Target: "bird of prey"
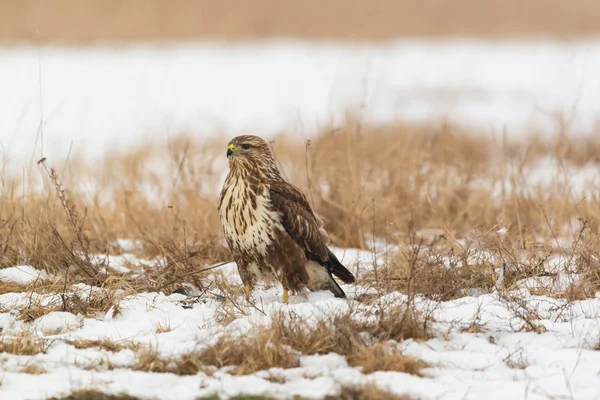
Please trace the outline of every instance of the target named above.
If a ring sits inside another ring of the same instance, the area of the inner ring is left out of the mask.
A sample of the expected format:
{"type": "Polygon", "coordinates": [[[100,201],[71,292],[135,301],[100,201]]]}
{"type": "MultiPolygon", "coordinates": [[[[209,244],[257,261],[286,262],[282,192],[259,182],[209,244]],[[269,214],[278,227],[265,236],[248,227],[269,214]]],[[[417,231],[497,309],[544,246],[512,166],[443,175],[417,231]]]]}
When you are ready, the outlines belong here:
{"type": "Polygon", "coordinates": [[[298,292],[306,288],[310,290],[329,289],[336,297],[345,298],[345,293],[334,279],[333,274],[346,283],[354,283],[355,277],[336,257],[327,246],[329,239],[324,229],[322,220],[314,213],[305,196],[298,188],[289,183],[282,177],[268,144],[260,137],[248,135],[237,136],[229,142],[227,152],[229,170],[220,195],[218,210],[227,243],[230,249],[245,287],[245,296],[248,301],[253,287],[258,282],[280,282],[283,287],[283,302],[287,304],[289,291],[298,292]]]}

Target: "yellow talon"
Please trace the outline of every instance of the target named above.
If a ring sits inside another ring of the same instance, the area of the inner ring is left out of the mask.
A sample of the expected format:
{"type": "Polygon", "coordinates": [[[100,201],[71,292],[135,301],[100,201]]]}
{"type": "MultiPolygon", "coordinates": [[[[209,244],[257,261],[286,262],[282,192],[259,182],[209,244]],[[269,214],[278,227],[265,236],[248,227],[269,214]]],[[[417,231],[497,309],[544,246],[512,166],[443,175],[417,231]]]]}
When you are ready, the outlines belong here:
{"type": "Polygon", "coordinates": [[[288,304],[288,289],[285,289],[284,287],[283,294],[283,303],[288,304]]]}
{"type": "Polygon", "coordinates": [[[250,293],[252,288],[250,284],[246,284],[245,287],[245,300],[248,301],[250,300],[250,293]]]}

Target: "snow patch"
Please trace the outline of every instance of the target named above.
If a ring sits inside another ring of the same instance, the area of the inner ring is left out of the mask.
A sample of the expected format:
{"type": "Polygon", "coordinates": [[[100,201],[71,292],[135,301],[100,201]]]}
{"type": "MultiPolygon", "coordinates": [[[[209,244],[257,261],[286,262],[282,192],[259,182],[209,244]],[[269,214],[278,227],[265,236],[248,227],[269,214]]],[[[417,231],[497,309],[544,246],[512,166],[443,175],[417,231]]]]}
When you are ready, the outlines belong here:
{"type": "Polygon", "coordinates": [[[24,266],[7,267],[9,268],[0,269],[0,282],[12,282],[17,284],[26,285],[30,284],[38,280],[43,280],[48,278],[48,274],[44,271],[37,270],[37,269],[31,266],[23,265],[24,266]]]}

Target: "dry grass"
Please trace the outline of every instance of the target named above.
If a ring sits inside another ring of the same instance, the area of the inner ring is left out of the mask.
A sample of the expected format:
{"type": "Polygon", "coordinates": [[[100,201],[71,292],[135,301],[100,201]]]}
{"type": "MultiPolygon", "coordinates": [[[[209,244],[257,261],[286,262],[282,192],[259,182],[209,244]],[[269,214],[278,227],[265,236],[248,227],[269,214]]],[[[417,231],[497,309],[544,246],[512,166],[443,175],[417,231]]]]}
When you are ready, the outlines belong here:
{"type": "MultiPolygon", "coordinates": [[[[126,394],[112,395],[92,390],[84,390],[75,392],[65,397],[57,398],[58,397],[53,397],[47,400],[141,400],[140,398],[126,394]]],[[[274,398],[266,396],[248,395],[239,395],[235,396],[229,397],[230,400],[274,400],[274,398]]],[[[199,397],[195,400],[220,400],[219,395],[211,395],[213,396],[199,397]]],[[[390,400],[403,399],[396,397],[389,397],[390,400]]],[[[375,400],[374,396],[373,398],[367,398],[367,400],[375,400]]],[[[298,398],[294,400],[302,400],[302,398],[298,398]]]]}
{"type": "Polygon", "coordinates": [[[151,347],[141,347],[136,349],[136,361],[131,369],[148,372],[167,372],[182,375],[194,375],[200,372],[211,375],[218,369],[226,368],[228,373],[236,375],[245,375],[273,368],[292,368],[299,367],[299,356],[321,354],[336,353],[346,357],[350,365],[362,367],[363,372],[367,374],[377,371],[394,371],[420,375],[420,370],[428,365],[420,361],[401,353],[393,343],[410,337],[418,340],[428,338],[427,333],[423,330],[424,321],[417,321],[413,313],[407,314],[406,309],[398,306],[392,307],[383,314],[374,308],[369,312],[359,314],[353,313],[331,316],[317,321],[314,325],[293,314],[274,314],[270,326],[258,326],[247,332],[243,336],[224,334],[213,344],[198,351],[185,354],[179,357],[166,357],[151,347]]]}
{"type": "MultiPolygon", "coordinates": [[[[498,286],[501,299],[512,313],[514,330],[544,332],[537,309],[511,293],[521,279],[543,275],[550,259],[559,255],[570,270],[583,278],[563,293],[548,293],[570,300],[592,297],[600,290],[600,193],[590,185],[585,193],[577,193],[570,185],[573,174],[569,167],[599,167],[600,135],[590,138],[527,139],[517,142],[476,137],[447,126],[403,126],[367,128],[357,124],[338,130],[325,131],[308,145],[278,138],[275,142],[275,153],[290,181],[305,189],[337,246],[370,248],[374,239],[388,244],[381,264],[368,273],[359,270],[360,284],[374,288],[375,294],[362,296],[355,310],[316,321],[288,313],[276,314],[269,326],[258,327],[242,337],[223,335],[211,346],[177,357],[164,357],[155,349],[105,341],[70,341],[78,350],[92,347],[115,352],[131,347],[137,355],[133,370],[184,375],[211,374],[221,368],[233,374],[249,374],[275,367],[297,368],[300,355],[337,353],[367,374],[377,371],[396,371],[419,375],[426,364],[400,353],[396,344],[406,339],[427,340],[430,336],[430,315],[414,311],[414,297],[419,294],[441,302],[463,296],[471,287],[487,292],[498,286]],[[545,189],[530,182],[537,163],[550,158],[558,165],[556,174],[545,189]],[[382,305],[381,295],[398,290],[409,296],[406,306],[382,305]],[[499,285],[497,271],[505,266],[504,284],[499,285]]],[[[226,142],[198,144],[184,137],[173,142],[166,153],[150,144],[125,154],[111,156],[87,176],[81,162],[73,159],[61,179],[43,163],[39,166],[44,177],[45,190],[20,195],[23,182],[6,180],[0,191],[0,268],[28,263],[51,274],[55,278],[24,287],[6,282],[0,284],[0,293],[31,290],[28,305],[10,311],[28,323],[54,310],[90,315],[119,311],[118,304],[123,295],[149,290],[171,292],[186,282],[222,301],[218,320],[225,325],[246,312],[239,303],[243,289],[220,278],[218,272],[208,285],[204,273],[194,273],[209,264],[230,259],[229,251],[219,244],[221,231],[215,205],[224,161],[212,158],[226,142]],[[133,252],[140,258],[156,258],[158,267],[131,266],[133,273],[104,272],[106,256],[123,253],[117,238],[129,238],[141,244],[133,252]],[[71,291],[73,283],[84,282],[96,289],[84,293],[71,291]],[[99,193],[84,192],[80,186],[85,179],[93,181],[99,193]],[[55,301],[41,304],[46,293],[56,293],[55,301]],[[147,192],[160,194],[149,198],[147,192]]],[[[48,344],[26,334],[15,338],[1,337],[0,352],[31,355],[46,351],[48,344]]],[[[402,398],[370,386],[343,389],[336,399],[402,398]]],[[[64,399],[126,399],[95,392],[78,392],[64,399]]],[[[511,368],[525,368],[528,364],[516,353],[505,360],[511,368]]],[[[475,314],[471,323],[460,330],[479,334],[484,328],[475,314]]],[[[156,326],[157,332],[167,332],[172,328],[165,322],[156,326]]]]}
{"type": "Polygon", "coordinates": [[[245,336],[241,338],[237,338],[225,336],[220,338],[215,344],[201,351],[198,357],[204,362],[209,365],[213,365],[219,368],[230,366],[236,366],[230,373],[238,375],[245,375],[275,367],[284,368],[290,368],[299,367],[299,358],[295,351],[284,343],[278,340],[274,333],[270,331],[262,331],[255,335],[245,336]]]}
{"type": "Polygon", "coordinates": [[[27,292],[42,293],[57,287],[56,282],[37,280],[30,284],[21,284],[10,281],[0,281],[0,294],[10,293],[27,292]]]}
{"type": "MultiPolygon", "coordinates": [[[[91,291],[83,296],[79,293],[67,292],[64,287],[58,286],[48,286],[44,288],[44,292],[55,294],[48,300],[41,296],[34,296],[35,291],[29,293],[26,305],[13,306],[9,309],[5,308],[4,311],[14,313],[17,319],[26,322],[32,322],[52,312],[59,311],[70,312],[76,315],[82,315],[86,317],[96,317],[100,315],[105,315],[107,311],[112,310],[113,316],[118,315],[119,311],[119,300],[123,295],[117,295],[117,286],[107,290],[91,291]],[[53,287],[56,292],[51,292],[53,287]]],[[[17,292],[21,292],[20,288],[17,292]]]]}
{"type": "Polygon", "coordinates": [[[66,341],[66,343],[73,346],[77,349],[81,349],[96,348],[107,351],[112,352],[118,352],[126,348],[127,346],[117,342],[112,341],[108,339],[104,339],[100,340],[76,340],[66,341]]]}
{"type": "MultiPolygon", "coordinates": [[[[368,248],[374,238],[388,242],[384,264],[359,282],[376,287],[379,294],[395,290],[418,293],[437,300],[450,300],[464,295],[471,287],[488,292],[497,282],[496,270],[506,263],[505,289],[510,289],[521,279],[542,273],[550,255],[568,258],[585,279],[561,295],[570,299],[590,297],[600,290],[599,193],[588,185],[586,193],[575,193],[570,169],[599,165],[600,136],[570,137],[566,134],[550,139],[499,140],[459,130],[449,125],[366,127],[354,121],[341,129],[325,130],[308,145],[280,137],[275,140],[274,151],[288,179],[306,191],[336,246],[368,248]],[[555,162],[554,178],[543,188],[530,180],[539,162],[555,162]],[[508,228],[505,235],[495,233],[501,228],[508,228]],[[490,257],[479,256],[484,249],[490,257]]],[[[45,186],[38,192],[31,183],[5,177],[0,192],[0,267],[29,264],[53,274],[53,282],[41,282],[24,289],[62,294],[58,302],[42,310],[33,303],[20,318],[30,321],[54,309],[89,315],[101,314],[112,308],[116,313],[122,296],[143,291],[171,292],[187,282],[203,291],[205,273],[196,273],[210,264],[231,259],[228,251],[220,242],[222,233],[215,206],[225,164],[221,150],[226,140],[195,141],[183,134],[166,148],[149,143],[120,154],[112,154],[91,169],[73,155],[60,177],[47,160],[36,166],[45,186]],[[130,251],[159,265],[150,268],[143,265],[130,266],[132,273],[104,272],[110,256],[125,252],[116,239],[130,238],[140,245],[130,251]],[[83,282],[102,289],[82,295],[70,293],[71,284],[83,282]]],[[[1,292],[24,290],[16,284],[2,283],[1,292]]],[[[222,310],[223,323],[235,317],[236,306],[230,311],[222,310]]],[[[239,298],[240,287],[218,289],[239,298]]]]}
{"type": "Polygon", "coordinates": [[[421,339],[429,338],[423,327],[426,322],[417,320],[413,314],[400,307],[394,307],[383,315],[379,310],[372,309],[374,314],[379,314],[374,318],[367,321],[361,316],[351,313],[331,316],[317,321],[315,326],[306,323],[304,319],[292,314],[286,315],[282,314],[274,316],[269,330],[263,330],[265,337],[269,337],[271,343],[275,343],[280,347],[287,346],[302,354],[309,355],[335,353],[346,357],[350,365],[362,367],[365,374],[380,370],[404,372],[419,375],[420,369],[426,366],[424,363],[404,355],[393,346],[390,341],[400,341],[408,338],[421,339]]]}
{"type": "Polygon", "coordinates": [[[521,351],[517,351],[509,354],[504,360],[507,366],[512,369],[519,369],[523,370],[530,366],[530,364],[526,357],[521,349],[521,351]]]}
{"type": "Polygon", "coordinates": [[[245,375],[275,367],[286,368],[299,367],[299,357],[291,348],[284,346],[273,340],[271,332],[259,332],[256,336],[249,335],[239,338],[224,336],[218,339],[216,343],[197,352],[189,353],[179,357],[165,357],[160,355],[156,349],[150,348],[139,349],[136,355],[136,362],[132,369],[147,372],[168,372],[180,375],[194,375],[200,372],[212,374],[216,368],[230,367],[228,373],[236,375],[245,375]]]}
{"type": "Polygon", "coordinates": [[[395,347],[381,343],[377,343],[369,347],[361,347],[351,360],[354,365],[358,365],[362,367],[362,373],[369,374],[378,371],[389,371],[402,372],[414,375],[421,376],[421,369],[427,366],[424,362],[403,354],[395,347]]]}
{"type": "Polygon", "coordinates": [[[484,291],[491,291],[496,279],[494,264],[486,260],[472,259],[469,255],[469,251],[465,249],[457,253],[446,238],[441,235],[425,245],[425,241],[415,236],[415,231],[410,231],[408,237],[410,242],[407,247],[402,246],[395,254],[391,254],[386,265],[366,274],[363,282],[384,291],[399,291],[406,294],[410,290],[431,299],[438,301],[447,301],[465,296],[470,288],[477,288],[484,291]]]}
{"type": "Polygon", "coordinates": [[[7,353],[15,355],[24,355],[28,356],[46,352],[49,346],[49,342],[42,340],[27,332],[23,332],[17,336],[8,336],[4,335],[0,336],[0,353],[7,353]]]}
{"type": "Polygon", "coordinates": [[[34,375],[39,375],[44,374],[48,372],[45,368],[39,365],[32,362],[28,362],[20,371],[20,373],[22,373],[34,375]]]}
{"type": "Polygon", "coordinates": [[[55,304],[43,305],[42,306],[41,301],[30,301],[28,305],[24,307],[17,309],[17,320],[28,322],[32,322],[52,312],[61,311],[61,307],[55,304]]]}
{"type": "Polygon", "coordinates": [[[485,332],[485,325],[480,322],[480,315],[481,309],[480,305],[477,309],[475,314],[470,324],[461,328],[460,331],[464,333],[473,333],[477,334],[485,332]]]}
{"type": "Polygon", "coordinates": [[[172,331],[172,329],[170,325],[170,322],[165,322],[164,324],[162,323],[158,323],[156,326],[156,334],[165,333],[172,331]]]}
{"type": "Polygon", "coordinates": [[[203,37],[238,38],[279,36],[313,38],[328,38],[379,39],[402,36],[482,36],[503,37],[552,35],[569,36],[598,34],[600,24],[600,9],[593,1],[577,0],[566,3],[556,0],[496,1],[456,0],[451,3],[437,0],[398,0],[356,1],[330,0],[323,2],[308,0],[301,3],[289,0],[255,0],[251,4],[238,0],[227,0],[216,2],[208,0],[180,0],[175,7],[167,0],[131,1],[106,0],[101,2],[90,0],[6,0],[0,3],[0,41],[34,41],[76,43],[115,40],[120,41],[143,40],[181,40],[203,37]]]}
{"type": "Polygon", "coordinates": [[[391,400],[411,400],[411,397],[407,396],[401,396],[384,390],[378,387],[374,384],[365,384],[367,385],[345,386],[341,387],[340,393],[334,396],[329,396],[325,397],[325,400],[384,400],[382,399],[391,400]]]}
{"type": "Polygon", "coordinates": [[[139,398],[125,394],[114,395],[102,393],[102,392],[91,390],[82,390],[71,393],[70,395],[63,397],[52,397],[47,400],[140,400],[139,398]]]}
{"type": "MultiPolygon", "coordinates": [[[[160,356],[159,352],[155,349],[151,347],[141,348],[136,354],[136,361],[132,369],[145,372],[172,372],[176,371],[172,367],[172,362],[170,359],[166,359],[160,356]]],[[[184,375],[190,374],[187,369],[185,369],[179,374],[184,375]]],[[[192,371],[191,374],[196,374],[200,369],[192,371]]]]}
{"type": "Polygon", "coordinates": [[[197,353],[189,353],[177,358],[175,357],[167,357],[161,356],[157,350],[151,347],[142,347],[137,349],[136,354],[136,361],[132,368],[134,370],[146,372],[171,373],[179,375],[194,375],[203,372],[210,376],[215,370],[209,366],[200,359],[197,353]]]}

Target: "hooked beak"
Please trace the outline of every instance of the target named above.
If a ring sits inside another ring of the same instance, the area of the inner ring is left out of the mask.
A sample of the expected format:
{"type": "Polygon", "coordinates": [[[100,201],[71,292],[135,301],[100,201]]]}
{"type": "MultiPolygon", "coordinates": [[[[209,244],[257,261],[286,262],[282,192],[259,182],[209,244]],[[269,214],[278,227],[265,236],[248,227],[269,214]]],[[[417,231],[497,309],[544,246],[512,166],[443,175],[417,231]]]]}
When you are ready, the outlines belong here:
{"type": "Polygon", "coordinates": [[[227,158],[231,157],[230,156],[234,154],[235,146],[232,144],[230,144],[228,149],[227,152],[227,158]]]}

